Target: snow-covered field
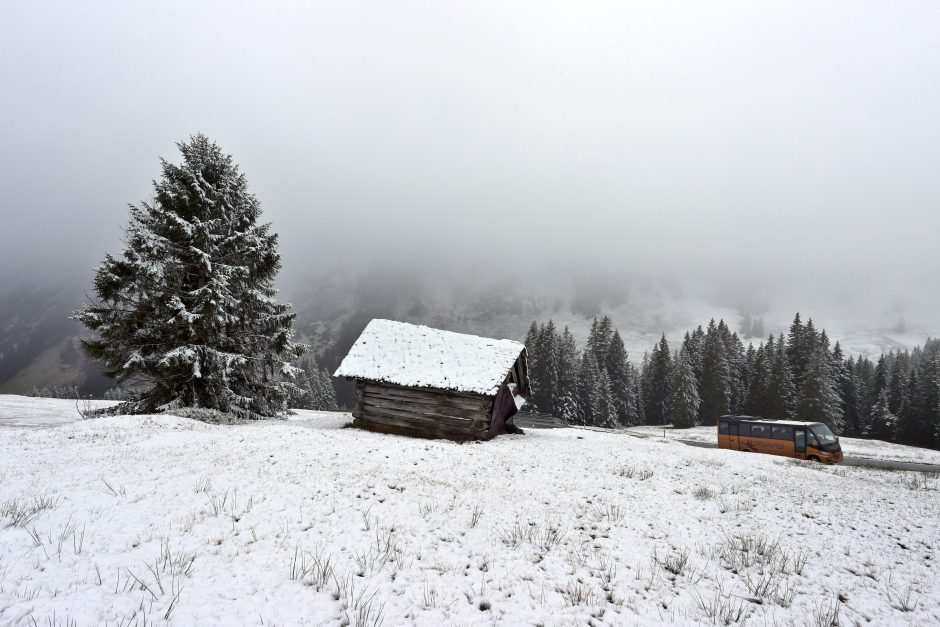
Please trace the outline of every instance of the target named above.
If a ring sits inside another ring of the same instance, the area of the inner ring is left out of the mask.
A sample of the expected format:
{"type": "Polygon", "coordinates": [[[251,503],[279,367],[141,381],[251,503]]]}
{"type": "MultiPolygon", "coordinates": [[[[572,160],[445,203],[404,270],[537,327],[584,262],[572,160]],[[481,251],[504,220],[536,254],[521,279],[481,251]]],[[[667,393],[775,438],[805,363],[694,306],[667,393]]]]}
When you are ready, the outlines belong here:
{"type": "MultiPolygon", "coordinates": [[[[111,417],[42,428],[0,425],[0,624],[95,626],[99,624],[254,625],[690,624],[831,625],[836,614],[844,625],[940,625],[940,587],[936,570],[940,537],[940,479],[926,474],[826,466],[584,430],[534,430],[484,443],[459,445],[342,429],[348,415],[301,411],[294,420],[220,427],[171,416],[111,417]]],[[[48,411],[48,401],[0,396],[0,416],[40,414],[48,411]]]]}
{"type": "MultiPolygon", "coordinates": [[[[940,451],[908,446],[875,440],[840,437],[840,443],[846,457],[877,459],[940,465],[940,451]]],[[[717,436],[715,427],[697,427],[686,429],[674,429],[669,426],[639,426],[626,429],[629,433],[662,439],[664,435],[667,440],[680,440],[715,443],[717,436]]]]}
{"type": "Polygon", "coordinates": [[[90,409],[95,409],[114,405],[118,402],[100,400],[80,401],[65,399],[37,398],[13,395],[0,395],[0,427],[9,426],[34,427],[49,427],[73,422],[82,418],[80,413],[90,409]]]}

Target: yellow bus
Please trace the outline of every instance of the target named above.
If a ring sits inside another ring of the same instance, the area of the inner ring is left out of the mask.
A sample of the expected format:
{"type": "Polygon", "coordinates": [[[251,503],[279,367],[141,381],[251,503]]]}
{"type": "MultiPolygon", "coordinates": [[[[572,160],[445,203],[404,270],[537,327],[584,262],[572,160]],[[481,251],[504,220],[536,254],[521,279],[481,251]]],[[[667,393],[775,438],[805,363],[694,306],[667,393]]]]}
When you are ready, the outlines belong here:
{"type": "Polygon", "coordinates": [[[765,419],[758,417],[738,415],[726,415],[719,418],[717,428],[719,448],[778,455],[821,462],[831,464],[843,461],[843,455],[838,437],[824,423],[765,419]]]}

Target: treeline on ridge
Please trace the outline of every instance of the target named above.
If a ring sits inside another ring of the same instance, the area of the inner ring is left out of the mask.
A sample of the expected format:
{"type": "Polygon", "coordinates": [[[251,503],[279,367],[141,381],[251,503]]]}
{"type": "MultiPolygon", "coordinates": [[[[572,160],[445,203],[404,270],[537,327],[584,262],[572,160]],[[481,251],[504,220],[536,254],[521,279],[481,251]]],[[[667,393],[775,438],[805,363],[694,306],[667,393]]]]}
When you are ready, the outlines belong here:
{"type": "Polygon", "coordinates": [[[835,433],[933,448],[940,448],[940,340],[928,339],[924,345],[909,351],[891,351],[874,361],[866,356],[846,357],[838,341],[833,346],[826,331],[817,329],[811,319],[804,323],[797,312],[787,334],[771,335],[757,346],[746,344],[722,319],[686,333],[681,345],[672,349],[664,335],[636,366],[630,362],[622,339],[609,317],[594,318],[585,346],[580,349],[568,327],[559,331],[553,321],[532,323],[526,338],[532,396],[530,400],[534,409],[559,416],[569,423],[608,427],[671,424],[679,428],[714,424],[718,416],[730,413],[757,415],[767,418],[826,422],[835,433]]]}

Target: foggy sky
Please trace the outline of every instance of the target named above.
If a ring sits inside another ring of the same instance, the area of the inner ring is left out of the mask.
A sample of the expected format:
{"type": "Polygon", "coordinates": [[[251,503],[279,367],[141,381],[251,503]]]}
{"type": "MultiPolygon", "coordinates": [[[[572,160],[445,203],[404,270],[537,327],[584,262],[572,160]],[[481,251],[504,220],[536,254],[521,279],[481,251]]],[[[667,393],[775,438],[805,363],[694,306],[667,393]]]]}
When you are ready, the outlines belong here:
{"type": "Polygon", "coordinates": [[[363,265],[378,257],[463,267],[520,281],[520,274],[603,265],[626,276],[660,275],[691,284],[713,281],[719,290],[771,279],[779,292],[865,300],[927,289],[940,261],[936,235],[940,226],[940,3],[932,2],[463,2],[197,2],[6,2],[0,24],[0,281],[29,275],[27,267],[46,277],[91,277],[91,269],[106,252],[117,252],[127,204],[148,198],[160,156],[179,161],[174,143],[198,131],[210,136],[240,164],[281,240],[286,277],[300,277],[329,265],[363,265]]]}

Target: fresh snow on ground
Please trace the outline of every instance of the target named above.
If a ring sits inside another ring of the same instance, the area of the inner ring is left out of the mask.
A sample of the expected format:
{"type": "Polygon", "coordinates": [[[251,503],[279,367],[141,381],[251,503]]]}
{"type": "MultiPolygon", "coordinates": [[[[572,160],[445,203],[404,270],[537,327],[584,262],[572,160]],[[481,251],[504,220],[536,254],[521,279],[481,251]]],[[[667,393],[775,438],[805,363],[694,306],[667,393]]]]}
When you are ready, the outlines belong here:
{"type": "Polygon", "coordinates": [[[89,409],[95,409],[115,405],[116,401],[55,399],[47,398],[38,398],[15,395],[0,395],[0,426],[47,427],[73,422],[81,418],[81,413],[89,409]]]}
{"type": "MultiPolygon", "coordinates": [[[[908,446],[875,440],[840,437],[840,443],[846,457],[877,459],[940,465],[940,451],[908,446]]],[[[630,427],[625,430],[630,434],[663,438],[670,440],[717,443],[716,426],[704,426],[685,429],[675,429],[668,425],[666,426],[648,426],[630,427]]]]}
{"type": "MultiPolygon", "coordinates": [[[[837,612],[844,624],[940,624],[936,547],[940,539],[940,480],[930,475],[822,465],[580,429],[527,430],[526,434],[470,444],[418,440],[342,428],[350,416],[340,413],[300,412],[292,420],[221,426],[170,416],[114,417],[68,422],[52,428],[0,425],[0,624],[352,625],[616,624],[709,624],[726,620],[758,625],[822,625],[837,612]]],[[[49,401],[0,396],[0,413],[48,414],[49,401]]]]}

